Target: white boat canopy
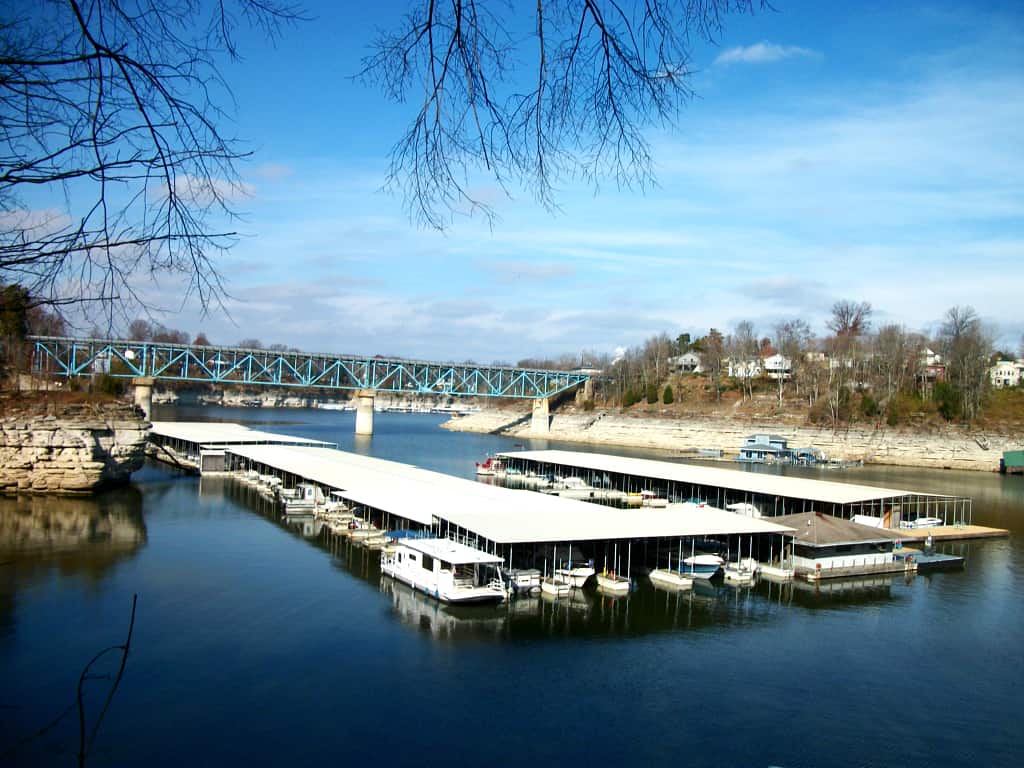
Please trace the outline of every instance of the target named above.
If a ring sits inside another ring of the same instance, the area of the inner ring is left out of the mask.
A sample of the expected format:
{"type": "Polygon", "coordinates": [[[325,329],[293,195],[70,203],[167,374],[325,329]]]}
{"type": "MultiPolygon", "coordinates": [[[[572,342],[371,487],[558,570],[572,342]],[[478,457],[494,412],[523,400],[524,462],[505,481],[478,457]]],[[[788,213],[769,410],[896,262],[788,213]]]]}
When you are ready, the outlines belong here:
{"type": "Polygon", "coordinates": [[[698,486],[715,487],[768,496],[779,496],[825,503],[849,504],[912,496],[942,497],[941,495],[856,484],[827,481],[699,465],[596,453],[558,450],[503,452],[496,455],[506,459],[521,459],[542,464],[611,473],[698,486]]]}
{"type": "Polygon", "coordinates": [[[702,505],[674,503],[662,508],[621,509],[522,490],[514,490],[438,473],[407,465],[331,449],[268,445],[229,447],[229,453],[337,490],[345,499],[427,526],[445,525],[461,528],[494,542],[503,544],[705,536],[766,533],[789,534],[792,529],[761,519],[753,518],[702,505]]]}
{"type": "Polygon", "coordinates": [[[493,563],[499,564],[503,562],[503,558],[448,539],[436,539],[403,539],[400,543],[404,546],[443,561],[457,565],[470,564],[493,563]]]}

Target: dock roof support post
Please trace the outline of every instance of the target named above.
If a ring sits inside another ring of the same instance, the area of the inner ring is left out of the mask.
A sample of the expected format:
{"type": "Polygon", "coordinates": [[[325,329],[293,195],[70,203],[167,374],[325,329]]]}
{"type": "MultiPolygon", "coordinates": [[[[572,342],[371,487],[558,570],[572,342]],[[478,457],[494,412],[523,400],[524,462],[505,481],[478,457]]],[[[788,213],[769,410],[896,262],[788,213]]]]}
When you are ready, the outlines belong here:
{"type": "Polygon", "coordinates": [[[375,390],[360,390],[357,394],[357,399],[355,435],[373,435],[374,403],[375,390]]]}

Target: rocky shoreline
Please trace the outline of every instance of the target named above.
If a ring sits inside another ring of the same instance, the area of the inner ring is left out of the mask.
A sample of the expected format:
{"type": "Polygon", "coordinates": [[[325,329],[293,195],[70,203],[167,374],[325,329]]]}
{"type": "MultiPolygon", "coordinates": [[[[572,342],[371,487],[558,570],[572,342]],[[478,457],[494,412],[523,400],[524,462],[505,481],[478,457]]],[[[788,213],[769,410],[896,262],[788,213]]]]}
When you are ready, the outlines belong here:
{"type": "Polygon", "coordinates": [[[143,466],[149,423],[136,406],[119,402],[67,404],[39,404],[7,411],[0,421],[0,492],[5,494],[30,493],[84,494],[106,487],[127,483],[132,473],[143,466]]]}
{"type": "Polygon", "coordinates": [[[722,450],[724,458],[734,459],[746,436],[756,433],[771,433],[787,438],[791,447],[813,446],[822,450],[831,458],[875,464],[997,472],[1003,450],[1019,449],[1024,440],[1018,432],[983,432],[954,425],[925,429],[893,428],[885,424],[854,426],[835,431],[828,427],[789,424],[776,421],[708,416],[670,418],[603,411],[588,412],[572,411],[552,415],[548,435],[533,434],[528,413],[509,410],[489,410],[449,420],[442,426],[453,431],[491,433],[523,438],[545,437],[552,440],[695,453],[701,449],[722,450]]]}

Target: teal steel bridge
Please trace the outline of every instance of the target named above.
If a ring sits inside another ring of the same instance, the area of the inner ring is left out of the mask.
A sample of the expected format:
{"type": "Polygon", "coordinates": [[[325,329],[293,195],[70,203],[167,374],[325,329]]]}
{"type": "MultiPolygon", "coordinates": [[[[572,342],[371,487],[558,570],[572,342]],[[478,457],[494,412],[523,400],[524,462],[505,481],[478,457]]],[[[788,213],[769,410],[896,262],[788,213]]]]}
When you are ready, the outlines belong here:
{"type": "Polygon", "coordinates": [[[592,373],[479,365],[472,363],[443,363],[376,357],[277,351],[216,346],[202,346],[109,339],[82,339],[33,336],[33,369],[36,374],[72,378],[103,374],[123,378],[151,378],[158,381],[167,381],[341,390],[371,390],[384,392],[527,399],[546,399],[585,384],[592,377],[592,373]]]}

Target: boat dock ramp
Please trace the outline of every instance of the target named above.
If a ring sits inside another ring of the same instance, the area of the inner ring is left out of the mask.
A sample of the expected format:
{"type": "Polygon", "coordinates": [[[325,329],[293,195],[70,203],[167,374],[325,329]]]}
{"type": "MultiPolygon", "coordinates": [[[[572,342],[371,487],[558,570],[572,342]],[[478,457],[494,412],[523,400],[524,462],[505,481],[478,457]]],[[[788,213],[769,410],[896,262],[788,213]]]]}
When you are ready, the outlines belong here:
{"type": "Polygon", "coordinates": [[[502,454],[508,464],[618,479],[618,488],[628,493],[657,489],[667,501],[665,506],[621,508],[472,481],[404,464],[337,450],[331,443],[249,430],[239,425],[155,421],[151,434],[154,456],[182,466],[185,458],[195,472],[229,474],[278,498],[289,518],[318,522],[332,532],[379,549],[392,540],[389,531],[451,539],[501,558],[508,568],[546,568],[551,571],[567,563],[591,562],[598,571],[612,570],[635,574],[665,567],[698,550],[719,551],[725,562],[742,557],[761,562],[764,574],[780,579],[793,578],[794,530],[767,515],[739,514],[719,507],[731,501],[761,502],[772,492],[778,509],[819,504],[823,495],[834,505],[892,512],[894,506],[935,510],[940,497],[959,518],[969,516],[970,500],[872,488],[875,499],[865,497],[867,487],[761,475],[745,472],[572,452],[549,451],[502,454]],[[678,473],[682,469],[703,473],[684,480],[678,473]]]}

